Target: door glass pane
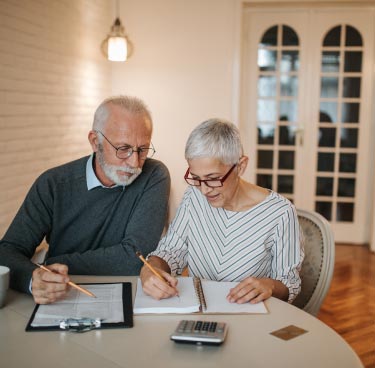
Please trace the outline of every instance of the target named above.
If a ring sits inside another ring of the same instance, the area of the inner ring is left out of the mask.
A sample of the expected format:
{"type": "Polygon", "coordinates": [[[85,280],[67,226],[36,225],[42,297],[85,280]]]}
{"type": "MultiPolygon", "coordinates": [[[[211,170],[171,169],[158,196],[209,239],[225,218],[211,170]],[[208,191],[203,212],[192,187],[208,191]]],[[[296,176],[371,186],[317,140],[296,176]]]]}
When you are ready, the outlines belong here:
{"type": "Polygon", "coordinates": [[[323,46],[340,46],[341,30],[341,26],[337,26],[328,32],[326,36],[324,38],[323,46]]]}
{"type": "Polygon", "coordinates": [[[319,138],[318,146],[321,147],[335,147],[336,145],[336,140],[335,136],[336,132],[336,128],[319,128],[319,138]]]}
{"type": "Polygon", "coordinates": [[[340,56],[340,52],[332,51],[324,51],[322,54],[322,64],[321,68],[322,72],[339,72],[340,56]]]}
{"type": "Polygon", "coordinates": [[[328,202],[318,201],[315,204],[315,211],[319,213],[323,216],[329,221],[333,220],[332,219],[332,202],[328,202]]]}
{"type": "Polygon", "coordinates": [[[362,63],[362,52],[352,51],[348,51],[344,53],[346,54],[345,55],[344,72],[359,72],[361,71],[362,63]]]}
{"type": "Polygon", "coordinates": [[[283,121],[296,122],[297,120],[297,101],[294,100],[290,101],[281,100],[280,103],[280,120],[283,121]]]}
{"type": "Polygon", "coordinates": [[[333,178],[325,177],[319,177],[317,178],[316,195],[323,196],[332,196],[333,194],[333,178]]]}
{"type": "Polygon", "coordinates": [[[347,123],[345,122],[352,123],[358,123],[359,121],[359,103],[342,103],[342,122],[347,123]]]}
{"type": "Polygon", "coordinates": [[[289,50],[285,51],[282,51],[281,56],[281,62],[280,71],[283,72],[295,72],[299,70],[299,51],[294,51],[289,50]]]}
{"type": "Polygon", "coordinates": [[[258,66],[260,71],[274,71],[276,70],[277,56],[277,52],[272,50],[260,49],[258,51],[258,66]]]}
{"type": "Polygon", "coordinates": [[[288,126],[280,126],[279,129],[279,144],[282,145],[295,145],[295,131],[292,127],[288,126]]]}
{"type": "Polygon", "coordinates": [[[273,185],[272,184],[272,175],[258,174],[257,177],[257,184],[262,187],[270,189],[272,189],[273,185]]]}
{"type": "Polygon", "coordinates": [[[338,185],[338,196],[343,197],[354,197],[355,191],[355,179],[349,178],[339,178],[338,185]]]}
{"type": "Polygon", "coordinates": [[[258,144],[273,144],[274,142],[274,134],[275,128],[272,126],[268,124],[258,124],[258,144]]]}
{"type": "Polygon", "coordinates": [[[321,172],[333,172],[334,170],[334,160],[335,156],[334,153],[329,153],[319,152],[318,155],[318,159],[317,170],[321,172]]]}
{"type": "Polygon", "coordinates": [[[286,96],[293,97],[297,96],[298,90],[298,77],[295,76],[283,75],[280,78],[281,92],[281,96],[286,96]]]}
{"type": "Polygon", "coordinates": [[[260,168],[272,168],[273,166],[273,151],[267,150],[258,150],[258,160],[257,167],[260,168]]]}
{"type": "Polygon", "coordinates": [[[356,164],[357,156],[356,154],[348,153],[341,153],[339,159],[339,171],[342,172],[352,172],[352,173],[356,172],[356,164]]]}
{"type": "Polygon", "coordinates": [[[361,78],[357,77],[347,77],[343,79],[343,97],[354,98],[359,98],[360,96],[361,78]]]}
{"type": "Polygon", "coordinates": [[[274,100],[269,100],[259,99],[258,102],[257,115],[258,121],[263,122],[275,122],[276,120],[277,112],[277,108],[276,101],[274,100]]]}
{"type": "Polygon", "coordinates": [[[325,112],[321,111],[319,113],[319,122],[332,122],[332,121],[331,117],[325,112]]]}
{"type": "Polygon", "coordinates": [[[336,218],[337,216],[337,221],[342,221],[353,222],[354,218],[354,204],[352,203],[342,203],[338,202],[337,205],[337,211],[336,218]]]}
{"type": "Polygon", "coordinates": [[[278,181],[277,192],[282,193],[292,193],[294,192],[293,183],[293,176],[291,175],[278,175],[278,181]]]}
{"type": "Polygon", "coordinates": [[[362,46],[362,38],[359,32],[354,28],[350,26],[346,26],[346,38],[345,45],[348,46],[362,46]]]}
{"type": "Polygon", "coordinates": [[[338,83],[339,81],[337,77],[322,77],[321,80],[321,97],[328,97],[326,98],[333,97],[338,97],[338,83]]]}
{"type": "Polygon", "coordinates": [[[262,75],[264,76],[259,76],[258,81],[258,96],[261,97],[275,97],[276,95],[276,85],[277,81],[276,77],[272,76],[266,76],[262,75]]]}
{"type": "Polygon", "coordinates": [[[337,121],[337,106],[338,106],[337,102],[321,102],[320,105],[320,117],[324,117],[325,118],[325,122],[332,122],[336,123],[337,121]]]}
{"type": "Polygon", "coordinates": [[[282,28],[282,45],[285,46],[298,46],[299,42],[298,37],[294,30],[290,27],[284,25],[282,28]]]}
{"type": "Polygon", "coordinates": [[[278,168],[281,169],[294,169],[294,151],[279,151],[279,161],[278,168]]]}
{"type": "Polygon", "coordinates": [[[354,129],[342,128],[341,131],[340,142],[340,146],[342,147],[351,148],[355,148],[357,147],[358,137],[358,129],[354,129]]]}
{"type": "Polygon", "coordinates": [[[277,44],[277,26],[272,26],[274,27],[269,28],[264,34],[261,40],[261,44],[267,46],[276,46],[277,44]]]}

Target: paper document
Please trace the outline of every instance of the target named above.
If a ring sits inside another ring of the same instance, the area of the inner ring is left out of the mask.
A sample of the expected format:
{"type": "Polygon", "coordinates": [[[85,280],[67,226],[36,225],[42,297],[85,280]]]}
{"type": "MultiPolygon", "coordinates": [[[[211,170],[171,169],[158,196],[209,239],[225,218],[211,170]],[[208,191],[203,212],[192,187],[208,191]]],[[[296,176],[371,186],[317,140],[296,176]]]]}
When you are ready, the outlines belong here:
{"type": "Polygon", "coordinates": [[[123,322],[124,318],[122,294],[122,283],[114,284],[101,284],[85,285],[85,288],[95,294],[96,298],[90,297],[73,288],[71,288],[67,296],[64,300],[58,301],[52,304],[44,305],[40,305],[31,324],[32,327],[45,326],[53,326],[58,325],[61,320],[69,318],[99,318],[106,323],[112,323],[123,322]]]}

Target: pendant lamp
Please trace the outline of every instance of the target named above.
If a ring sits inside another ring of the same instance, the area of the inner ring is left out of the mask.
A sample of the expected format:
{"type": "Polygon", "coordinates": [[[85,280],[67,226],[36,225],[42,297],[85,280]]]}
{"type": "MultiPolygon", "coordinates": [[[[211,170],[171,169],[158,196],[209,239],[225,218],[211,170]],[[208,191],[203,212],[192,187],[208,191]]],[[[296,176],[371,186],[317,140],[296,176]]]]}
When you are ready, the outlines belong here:
{"type": "Polygon", "coordinates": [[[111,61],[123,62],[127,60],[131,56],[133,48],[131,42],[125,33],[125,31],[118,14],[119,14],[119,4],[118,0],[117,1],[117,16],[111,28],[110,32],[107,36],[102,42],[101,47],[102,52],[107,59],[111,61]]]}

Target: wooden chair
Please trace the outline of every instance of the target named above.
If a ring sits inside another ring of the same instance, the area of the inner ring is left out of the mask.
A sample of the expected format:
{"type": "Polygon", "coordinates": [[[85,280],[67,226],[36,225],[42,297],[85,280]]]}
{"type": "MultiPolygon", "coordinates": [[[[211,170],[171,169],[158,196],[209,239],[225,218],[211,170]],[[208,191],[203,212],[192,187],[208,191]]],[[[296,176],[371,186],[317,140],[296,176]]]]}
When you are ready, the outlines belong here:
{"type": "Polygon", "coordinates": [[[304,235],[304,240],[305,258],[303,262],[300,275],[302,281],[301,292],[292,304],[315,316],[317,315],[330,286],[334,269],[335,251],[335,244],[332,230],[328,221],[321,215],[313,211],[297,209],[298,219],[304,235]]]}

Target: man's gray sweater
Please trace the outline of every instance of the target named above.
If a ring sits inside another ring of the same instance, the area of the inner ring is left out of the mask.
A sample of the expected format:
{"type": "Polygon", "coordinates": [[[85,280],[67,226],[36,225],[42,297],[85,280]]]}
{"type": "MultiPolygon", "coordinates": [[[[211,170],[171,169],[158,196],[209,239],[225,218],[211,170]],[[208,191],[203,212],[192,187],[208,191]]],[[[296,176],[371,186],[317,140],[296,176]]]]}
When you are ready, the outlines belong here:
{"type": "Polygon", "coordinates": [[[157,247],[166,220],[170,186],[169,170],[159,160],[147,159],[138,178],[130,186],[111,188],[97,187],[88,191],[86,179],[86,165],[88,156],[49,170],[42,174],[32,186],[16,216],[0,243],[0,264],[9,266],[11,270],[11,287],[27,293],[34,266],[30,260],[36,248],[45,237],[49,247],[47,264],[58,263],[66,264],[69,268],[69,274],[104,275],[138,275],[142,264],[134,253],[133,246],[140,250],[145,256],[157,247]]]}

